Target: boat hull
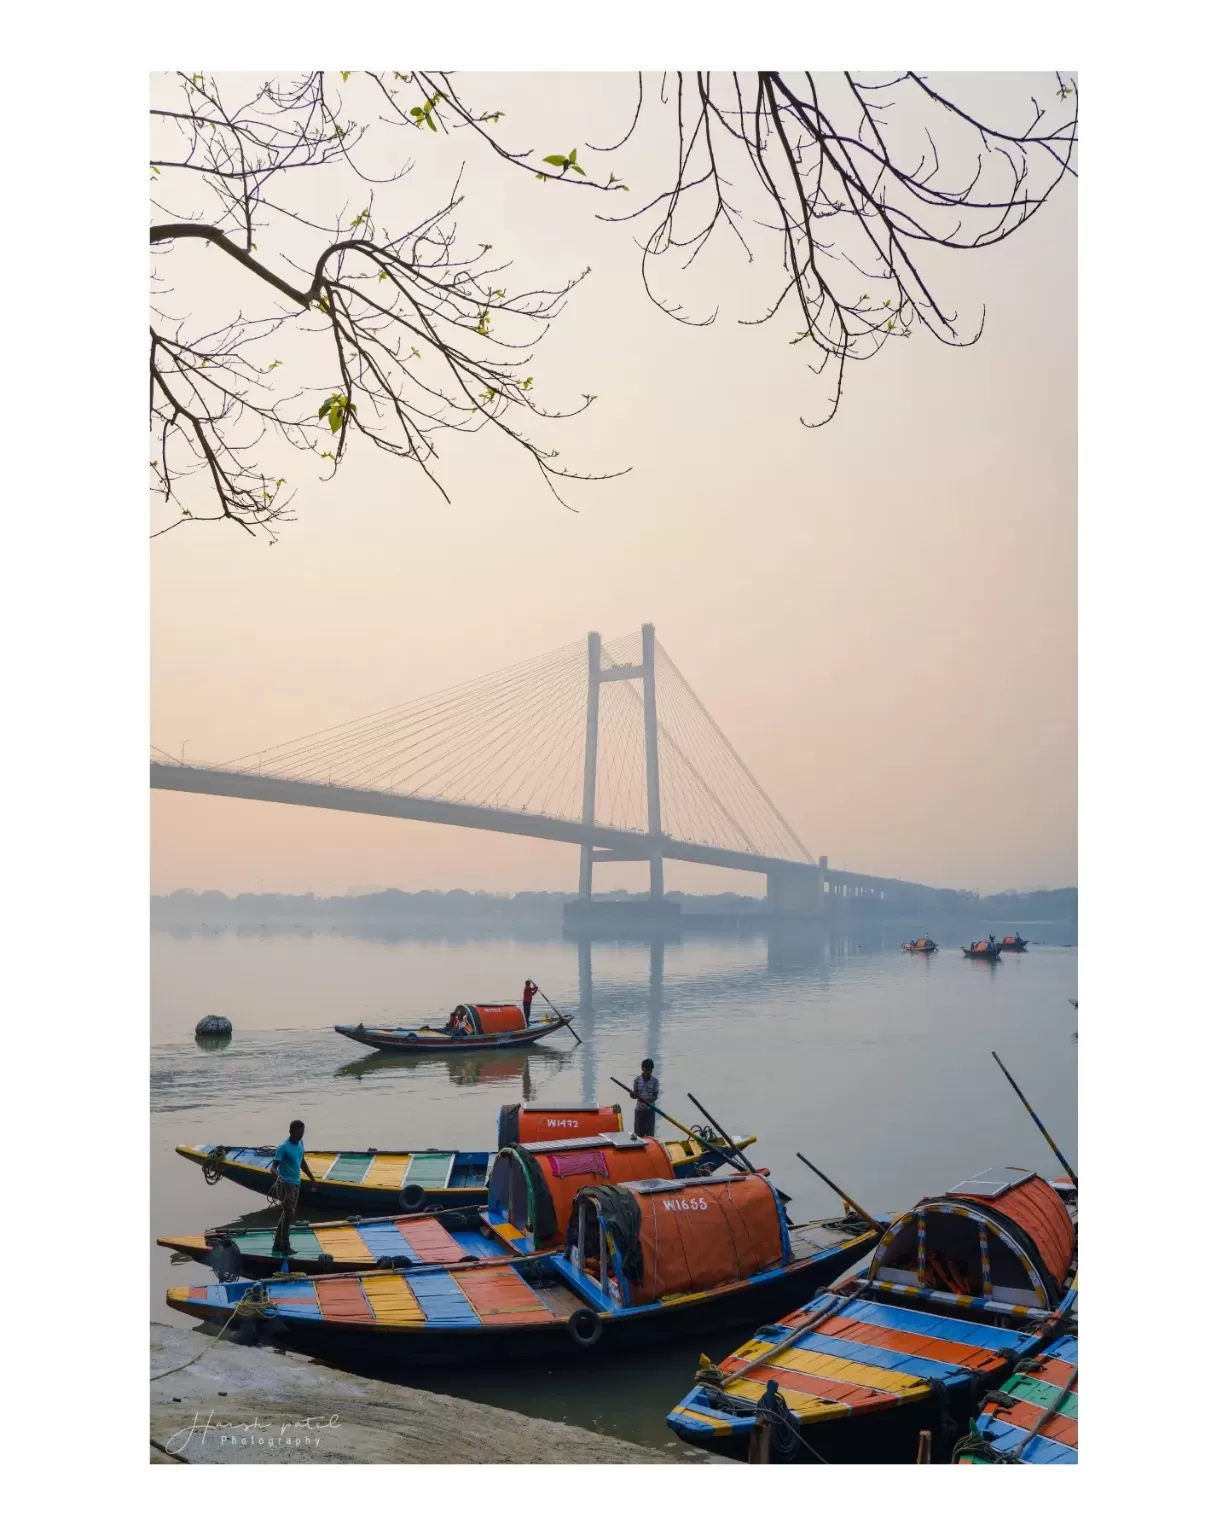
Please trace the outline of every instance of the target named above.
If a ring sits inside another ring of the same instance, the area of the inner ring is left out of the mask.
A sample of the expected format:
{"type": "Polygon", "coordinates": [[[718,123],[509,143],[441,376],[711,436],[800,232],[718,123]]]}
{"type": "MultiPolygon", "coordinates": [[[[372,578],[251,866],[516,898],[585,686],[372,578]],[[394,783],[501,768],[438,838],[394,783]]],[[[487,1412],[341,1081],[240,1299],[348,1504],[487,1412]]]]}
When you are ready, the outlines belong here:
{"type": "MultiPolygon", "coordinates": [[[[378,1150],[364,1152],[306,1152],[306,1161],[317,1177],[314,1184],[305,1178],[300,1187],[300,1209],[318,1208],[346,1216],[396,1216],[412,1214],[402,1200],[402,1185],[417,1184],[423,1191],[422,1212],[483,1209],[489,1198],[488,1177],[495,1152],[446,1152],[430,1149],[397,1153],[378,1150]],[[434,1183],[418,1167],[419,1160],[438,1161],[451,1159],[447,1178],[434,1183]],[[390,1170],[382,1184],[364,1183],[365,1179],[379,1173],[379,1159],[390,1170]],[[358,1176],[352,1179],[328,1178],[329,1169],[344,1165],[347,1171],[358,1176]],[[403,1172],[389,1163],[396,1156],[406,1160],[403,1172]]],[[[226,1157],[216,1165],[220,1177],[267,1197],[275,1181],[271,1149],[230,1148],[226,1157]]],[[[698,1142],[678,1140],[666,1143],[676,1175],[683,1178],[705,1170],[714,1159],[698,1142]]],[[[216,1144],[178,1145],[175,1152],[198,1165],[205,1165],[219,1148],[216,1144]]],[[[754,1135],[735,1136],[735,1146],[743,1148],[754,1143],[754,1135]]]]}
{"type": "Polygon", "coordinates": [[[336,1032],[371,1050],[440,1054],[456,1054],[480,1051],[504,1050],[533,1045],[555,1032],[567,1026],[568,1020],[558,1020],[521,1031],[509,1031],[501,1034],[449,1037],[442,1031],[427,1030],[396,1032],[389,1030],[367,1029],[362,1025],[334,1025],[336,1032]]]}
{"type": "MultiPolygon", "coordinates": [[[[281,1346],[373,1372],[442,1366],[513,1367],[569,1360],[595,1361],[665,1341],[752,1323],[800,1303],[855,1262],[875,1241],[872,1234],[850,1239],[780,1270],[716,1291],[640,1308],[602,1312],[599,1336],[587,1346],[576,1341],[568,1327],[568,1314],[584,1309],[585,1303],[563,1284],[542,1291],[559,1311],[545,1323],[452,1326],[430,1322],[413,1326],[384,1326],[369,1321],[354,1323],[293,1315],[293,1305],[280,1309],[275,1320],[261,1320],[270,1340],[281,1346]]],[[[171,1288],[166,1301],[175,1310],[220,1324],[244,1291],[243,1281],[227,1285],[171,1288]]],[[[425,1278],[410,1271],[405,1279],[421,1288],[425,1278]]],[[[442,1272],[435,1270],[428,1277],[434,1289],[442,1272]]],[[[462,1286],[468,1277],[467,1271],[458,1277],[462,1286]]],[[[488,1273],[501,1266],[482,1266],[488,1273]]],[[[321,1289],[337,1282],[324,1280],[321,1289]]]]}

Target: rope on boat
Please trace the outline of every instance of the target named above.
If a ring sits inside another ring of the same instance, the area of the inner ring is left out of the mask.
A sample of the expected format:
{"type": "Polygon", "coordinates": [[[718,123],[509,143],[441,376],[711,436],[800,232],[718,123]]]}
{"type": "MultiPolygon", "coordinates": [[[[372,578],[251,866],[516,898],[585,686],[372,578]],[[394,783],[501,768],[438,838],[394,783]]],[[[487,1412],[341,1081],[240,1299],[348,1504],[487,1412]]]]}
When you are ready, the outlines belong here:
{"type": "Polygon", "coordinates": [[[202,1172],[207,1184],[211,1186],[216,1185],[224,1175],[224,1166],[228,1153],[228,1148],[221,1146],[215,1146],[205,1158],[202,1164],[202,1172]]]}
{"type": "Polygon", "coordinates": [[[189,1360],[150,1377],[151,1382],[162,1379],[198,1362],[223,1336],[230,1323],[236,1319],[249,1319],[274,1318],[278,1315],[276,1306],[269,1302],[267,1288],[263,1283],[257,1283],[249,1287],[239,1299],[218,1332],[198,1354],[189,1360]]]}

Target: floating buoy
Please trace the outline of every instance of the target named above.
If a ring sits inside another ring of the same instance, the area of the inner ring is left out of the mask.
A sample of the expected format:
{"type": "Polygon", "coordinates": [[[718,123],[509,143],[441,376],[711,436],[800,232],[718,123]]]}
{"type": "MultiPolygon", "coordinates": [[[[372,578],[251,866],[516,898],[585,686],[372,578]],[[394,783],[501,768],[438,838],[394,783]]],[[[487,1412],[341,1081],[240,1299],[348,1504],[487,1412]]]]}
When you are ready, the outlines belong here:
{"type": "Polygon", "coordinates": [[[229,1036],[232,1032],[233,1027],[231,1021],[224,1016],[211,1014],[202,1018],[195,1026],[195,1034],[197,1038],[212,1036],[229,1036]]]}

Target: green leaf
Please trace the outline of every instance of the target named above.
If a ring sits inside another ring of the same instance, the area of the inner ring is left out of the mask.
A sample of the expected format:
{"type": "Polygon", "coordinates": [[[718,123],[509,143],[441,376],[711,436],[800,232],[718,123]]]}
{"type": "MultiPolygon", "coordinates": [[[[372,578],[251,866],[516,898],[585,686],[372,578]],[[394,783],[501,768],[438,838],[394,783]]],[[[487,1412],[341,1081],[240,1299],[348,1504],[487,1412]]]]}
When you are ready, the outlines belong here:
{"type": "Polygon", "coordinates": [[[555,154],[544,157],[544,163],[558,167],[564,166],[568,164],[568,158],[564,155],[555,154]]]}
{"type": "Polygon", "coordinates": [[[572,167],[582,178],[585,174],[583,168],[571,162],[572,167]]]}
{"type": "Polygon", "coordinates": [[[369,210],[364,210],[350,222],[349,227],[352,229],[360,226],[366,221],[369,215],[369,210]]]}
{"type": "Polygon", "coordinates": [[[384,281],[388,276],[388,272],[381,270],[378,276],[377,281],[384,281]]]}
{"type": "Polygon", "coordinates": [[[340,74],[343,83],[347,82],[352,71],[341,71],[340,74]]]}
{"type": "Polygon", "coordinates": [[[574,147],[570,152],[568,158],[569,162],[574,165],[576,161],[577,151],[574,147]]]}
{"type": "Polygon", "coordinates": [[[437,127],[429,112],[426,116],[426,123],[432,132],[437,132],[437,127]]]}
{"type": "Polygon", "coordinates": [[[278,367],[283,366],[283,360],[275,360],[268,365],[267,366],[266,371],[271,371],[278,367]]]}

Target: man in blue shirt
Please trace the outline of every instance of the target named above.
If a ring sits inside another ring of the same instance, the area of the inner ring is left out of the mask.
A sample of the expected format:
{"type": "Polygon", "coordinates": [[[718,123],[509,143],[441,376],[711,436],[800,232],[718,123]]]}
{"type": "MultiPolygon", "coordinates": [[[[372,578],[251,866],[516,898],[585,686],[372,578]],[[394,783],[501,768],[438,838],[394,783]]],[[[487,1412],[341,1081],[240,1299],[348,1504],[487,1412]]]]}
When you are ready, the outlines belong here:
{"type": "Polygon", "coordinates": [[[279,1202],[281,1210],[274,1239],[273,1252],[286,1255],[291,1252],[289,1230],[297,1209],[303,1169],[314,1186],[316,1180],[310,1166],[305,1164],[303,1139],[305,1128],[303,1121],[295,1120],[290,1123],[288,1137],[274,1151],[274,1167],[277,1176],[273,1191],[279,1202]]]}
{"type": "Polygon", "coordinates": [[[656,1112],[654,1106],[659,1094],[659,1082],[654,1073],[654,1061],[646,1058],[641,1064],[641,1074],[633,1081],[632,1090],[636,1102],[634,1114],[634,1133],[641,1137],[652,1137],[655,1130],[656,1112]]]}

